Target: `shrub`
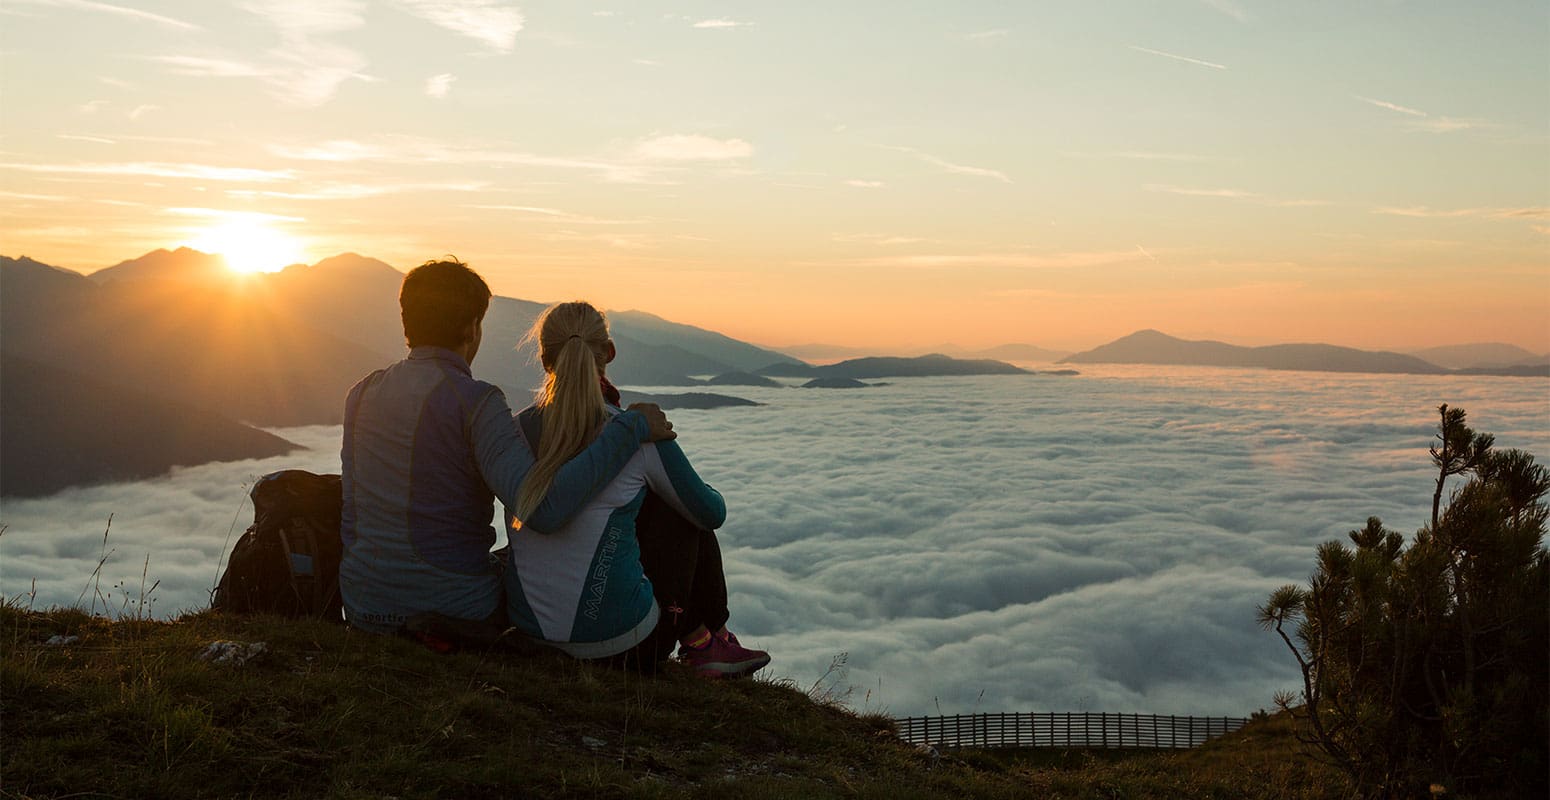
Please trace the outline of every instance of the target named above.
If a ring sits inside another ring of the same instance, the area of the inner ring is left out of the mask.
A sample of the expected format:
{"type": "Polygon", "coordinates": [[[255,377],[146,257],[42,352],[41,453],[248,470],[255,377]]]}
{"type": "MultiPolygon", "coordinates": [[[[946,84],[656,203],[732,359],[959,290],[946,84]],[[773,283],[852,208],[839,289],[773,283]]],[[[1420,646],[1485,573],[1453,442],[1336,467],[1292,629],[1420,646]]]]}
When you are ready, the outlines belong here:
{"type": "Polygon", "coordinates": [[[1333,540],[1318,547],[1315,570],[1306,588],[1290,584],[1274,591],[1258,613],[1260,624],[1281,636],[1302,670],[1302,693],[1280,693],[1276,703],[1306,722],[1305,740],[1351,777],[1363,797],[1414,797],[1441,790],[1457,795],[1547,797],[1547,729],[1550,725],[1550,560],[1544,546],[1550,473],[1525,451],[1493,449],[1493,437],[1468,429],[1464,411],[1444,406],[1431,456],[1438,473],[1431,520],[1409,543],[1375,517],[1348,535],[1354,548],[1333,540]],[[1443,510],[1440,501],[1448,478],[1469,475],[1443,510]]]}

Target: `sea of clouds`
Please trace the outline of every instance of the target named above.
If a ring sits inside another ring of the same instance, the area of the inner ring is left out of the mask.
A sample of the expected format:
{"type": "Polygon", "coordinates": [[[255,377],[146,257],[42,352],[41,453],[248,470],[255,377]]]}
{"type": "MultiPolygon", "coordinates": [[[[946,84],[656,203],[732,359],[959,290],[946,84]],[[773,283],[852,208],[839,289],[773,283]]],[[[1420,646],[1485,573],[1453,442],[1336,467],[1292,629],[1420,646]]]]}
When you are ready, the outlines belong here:
{"type": "MultiPolygon", "coordinates": [[[[737,388],[735,392],[767,406],[671,412],[682,445],[704,478],[725,494],[731,514],[721,532],[735,629],[745,641],[774,653],[773,674],[850,693],[852,707],[898,715],[992,711],[1071,710],[1238,715],[1269,705],[1272,692],[1297,685],[1295,665],[1281,643],[1254,623],[1255,608],[1275,586],[1308,578],[1315,546],[1379,516],[1393,529],[1412,534],[1428,517],[1433,475],[1427,457],[1439,402],[1465,407],[1474,428],[1495,433],[1499,444],[1550,457],[1550,403],[1539,379],[1351,375],[1200,368],[1099,366],[1074,376],[894,379],[889,386],[856,390],[737,388]]],[[[205,606],[222,556],[253,516],[244,491],[256,476],[285,467],[338,472],[339,427],[307,427],[276,431],[309,449],[286,457],[184,468],[158,480],[68,490],[41,500],[6,500],[0,510],[0,592],[38,607],[75,604],[135,612],[143,587],[159,580],[149,606],[158,617],[205,606]],[[110,514],[106,563],[94,579],[110,514]]]]}

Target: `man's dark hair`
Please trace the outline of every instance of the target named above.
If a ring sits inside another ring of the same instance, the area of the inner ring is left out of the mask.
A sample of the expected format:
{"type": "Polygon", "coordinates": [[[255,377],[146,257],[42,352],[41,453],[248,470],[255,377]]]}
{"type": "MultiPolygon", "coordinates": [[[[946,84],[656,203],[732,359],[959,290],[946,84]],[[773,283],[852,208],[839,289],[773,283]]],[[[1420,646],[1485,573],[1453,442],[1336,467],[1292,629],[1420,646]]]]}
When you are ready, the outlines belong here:
{"type": "Polygon", "coordinates": [[[465,342],[468,326],[484,317],[492,294],[485,281],[464,263],[451,257],[447,260],[429,261],[410,271],[404,278],[399,297],[404,333],[409,347],[426,345],[454,348],[465,342]]]}

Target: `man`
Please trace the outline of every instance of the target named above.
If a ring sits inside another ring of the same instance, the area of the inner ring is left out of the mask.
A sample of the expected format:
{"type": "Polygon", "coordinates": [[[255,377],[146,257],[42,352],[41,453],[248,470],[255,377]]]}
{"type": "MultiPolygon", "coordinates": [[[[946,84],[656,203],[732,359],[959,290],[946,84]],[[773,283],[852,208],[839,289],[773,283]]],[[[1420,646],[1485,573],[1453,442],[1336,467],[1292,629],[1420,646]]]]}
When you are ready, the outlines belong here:
{"type": "MultiPolygon", "coordinates": [[[[497,537],[492,525],[494,497],[515,509],[518,490],[534,459],[518,434],[507,401],[498,387],[471,377],[470,365],[479,349],[491,292],[484,280],[460,261],[430,261],[406,274],[399,297],[409,357],[362,379],[349,393],[346,403],[342,455],[343,498],[340,585],[347,620],[358,629],[386,633],[400,629],[409,617],[426,611],[473,622],[497,619],[503,612],[500,575],[489,550],[497,537]]],[[[612,419],[588,448],[563,466],[529,523],[542,530],[556,529],[613,478],[644,442],[675,438],[671,424],[655,404],[635,404],[612,419]]]]}

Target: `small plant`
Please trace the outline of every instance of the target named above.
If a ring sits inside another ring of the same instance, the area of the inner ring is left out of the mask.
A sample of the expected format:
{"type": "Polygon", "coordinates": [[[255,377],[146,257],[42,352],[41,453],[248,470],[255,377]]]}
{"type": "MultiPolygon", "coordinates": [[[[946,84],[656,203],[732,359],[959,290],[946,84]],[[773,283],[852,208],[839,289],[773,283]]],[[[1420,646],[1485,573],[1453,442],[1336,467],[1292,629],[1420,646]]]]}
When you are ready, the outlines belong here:
{"type": "Polygon", "coordinates": [[[95,613],[98,600],[102,601],[105,611],[108,607],[107,597],[101,592],[100,585],[102,570],[109,558],[116,552],[116,548],[110,550],[107,546],[113,515],[110,513],[104,530],[100,556],[95,568],[88,578],[88,583],[83,589],[76,602],[77,608],[81,605],[88,591],[92,591],[93,599],[90,613],[95,613]]]}
{"type": "Polygon", "coordinates": [[[1550,558],[1542,544],[1549,510],[1543,500],[1550,488],[1550,473],[1525,451],[1493,451],[1494,438],[1468,429],[1464,411],[1443,405],[1432,463],[1438,470],[1430,524],[1418,531],[1410,544],[1375,517],[1348,535],[1354,549],[1334,540],[1318,547],[1315,571],[1306,588],[1290,584],[1276,590],[1258,611],[1259,624],[1280,636],[1300,666],[1302,693],[1279,692],[1275,703],[1308,724],[1305,740],[1352,778],[1360,795],[1371,798],[1425,796],[1434,786],[1474,796],[1546,797],[1547,728],[1550,724],[1550,558]],[[1442,510],[1440,500],[1449,477],[1471,475],[1442,510]]]}
{"type": "Polygon", "coordinates": [[[805,692],[814,704],[833,707],[845,707],[848,700],[854,691],[855,687],[846,682],[848,677],[848,651],[834,655],[827,669],[805,692]]]}

